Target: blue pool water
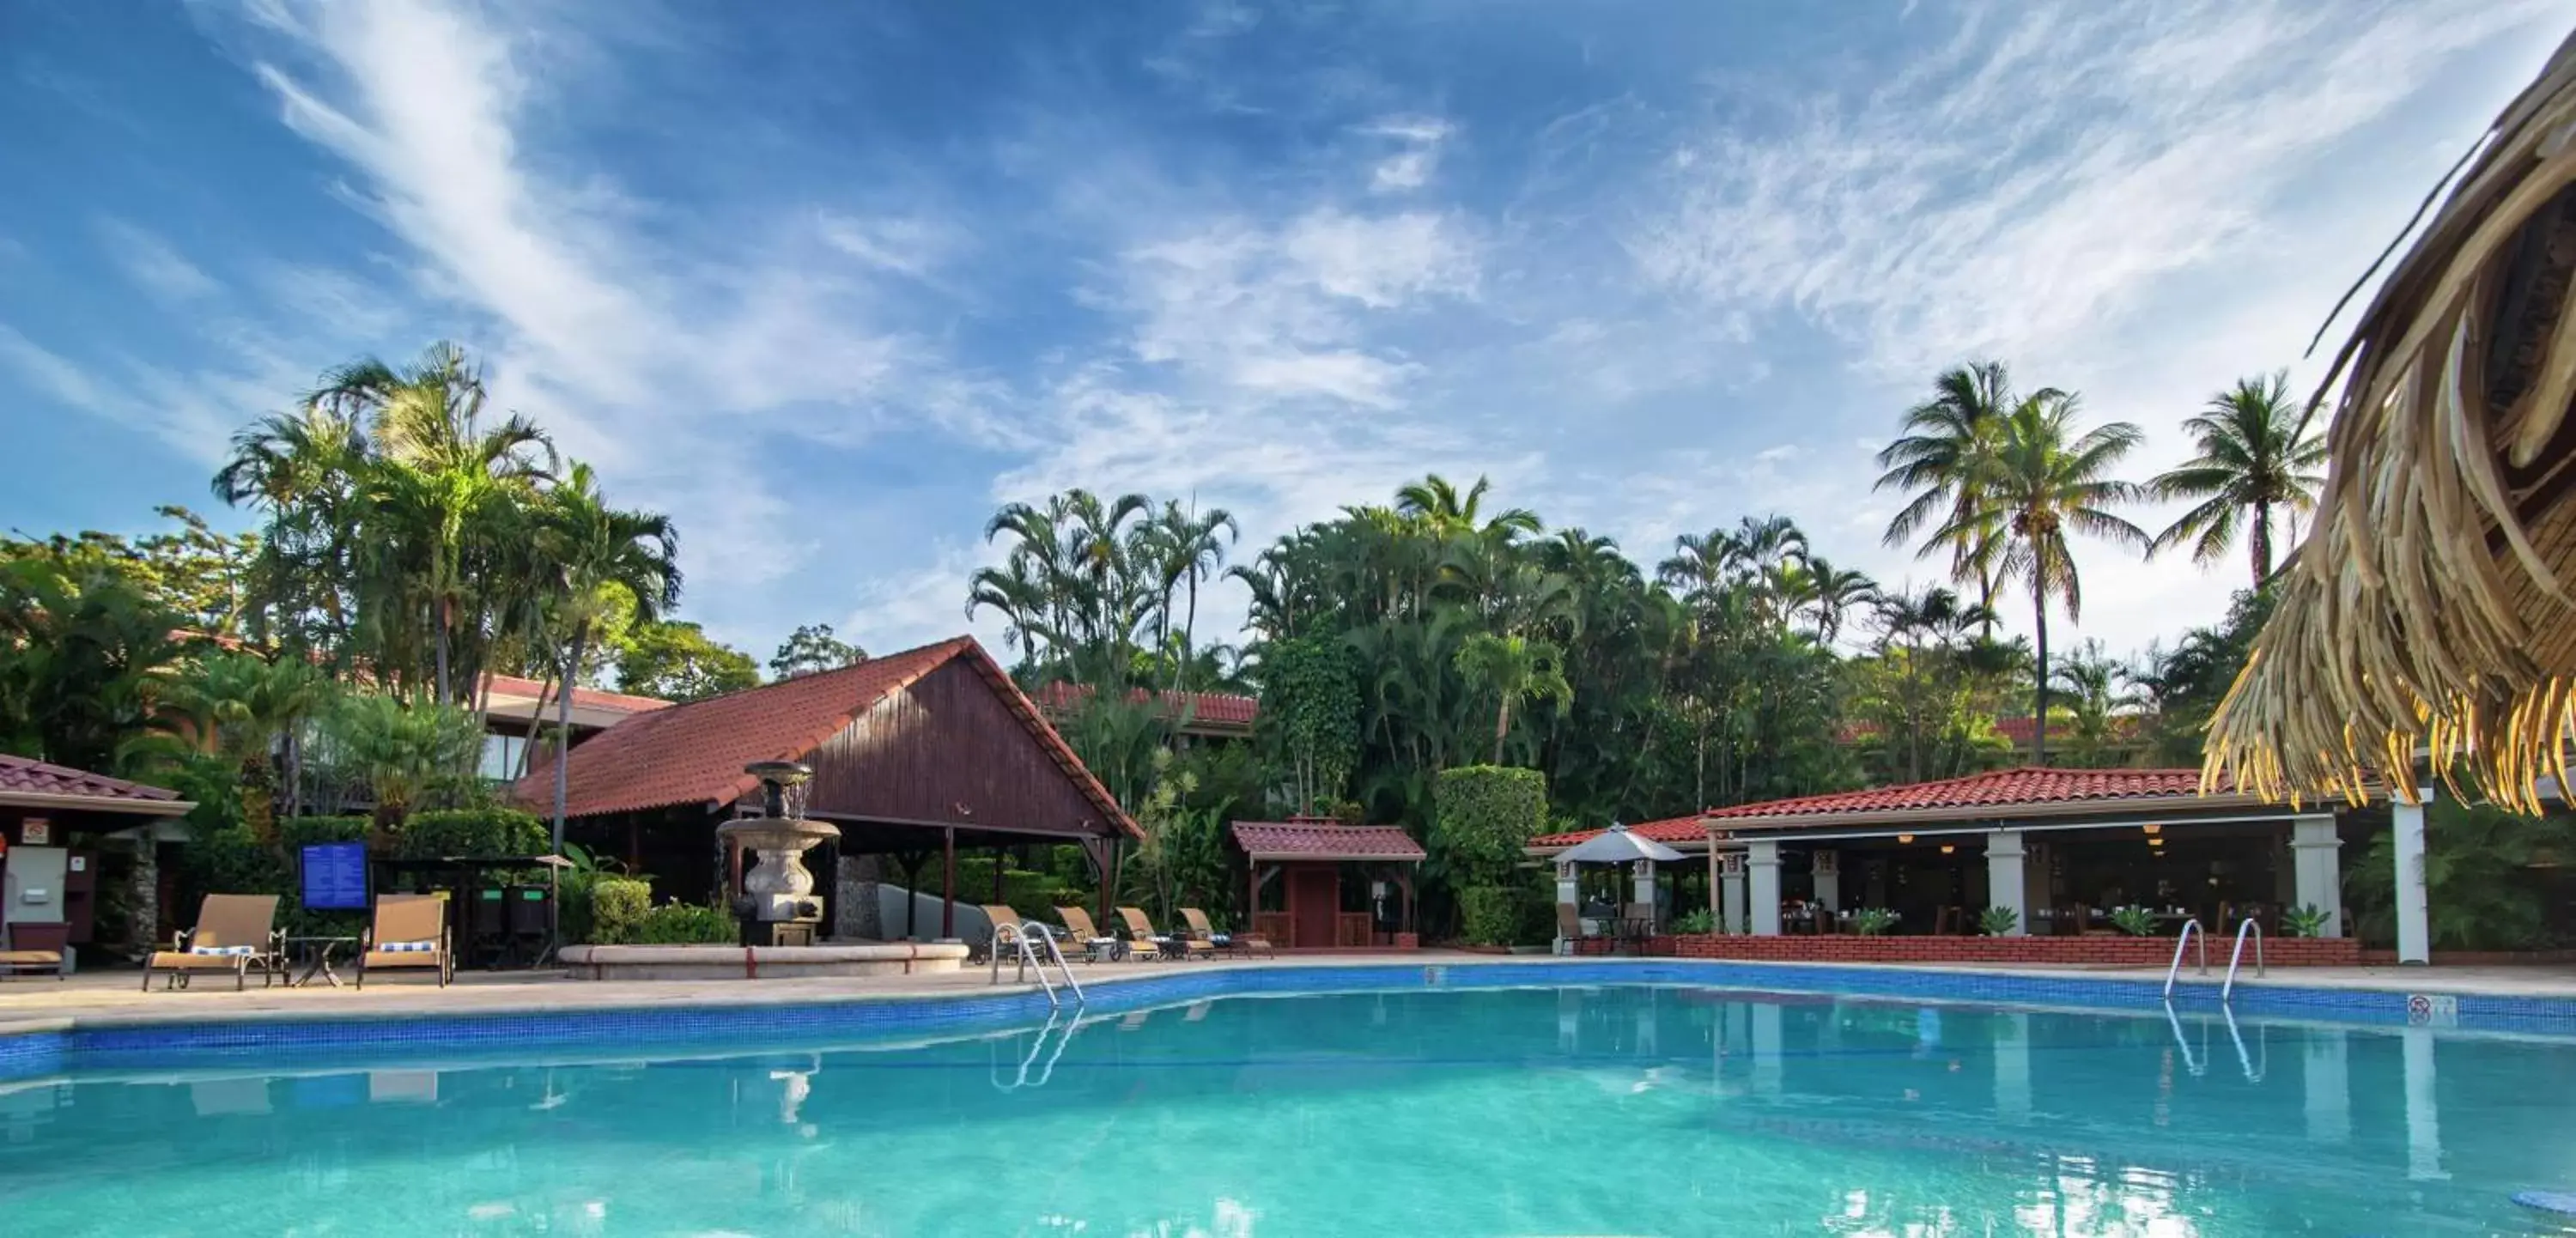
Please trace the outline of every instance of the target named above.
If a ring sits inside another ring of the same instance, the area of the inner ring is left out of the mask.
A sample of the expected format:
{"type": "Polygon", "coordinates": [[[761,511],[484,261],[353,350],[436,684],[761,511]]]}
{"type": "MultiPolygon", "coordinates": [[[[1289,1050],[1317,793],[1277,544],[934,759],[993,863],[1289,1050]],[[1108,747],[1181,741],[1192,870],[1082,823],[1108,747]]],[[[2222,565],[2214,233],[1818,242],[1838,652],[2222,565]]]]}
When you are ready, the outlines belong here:
{"type": "Polygon", "coordinates": [[[2121,1235],[2576,1233],[2510,1202],[2520,1189],[2576,1189],[2576,1044],[2240,1021],[2235,1036],[2217,1014],[2069,1014],[1684,988],[1402,992],[1211,1000],[1058,1027],[936,1042],[684,1047],[544,1051],[548,1059],[268,1060],[159,1077],[125,1075],[15,1084],[0,1092],[0,1235],[56,1235],[1180,1235],[2117,1234],[2121,1235]]]}

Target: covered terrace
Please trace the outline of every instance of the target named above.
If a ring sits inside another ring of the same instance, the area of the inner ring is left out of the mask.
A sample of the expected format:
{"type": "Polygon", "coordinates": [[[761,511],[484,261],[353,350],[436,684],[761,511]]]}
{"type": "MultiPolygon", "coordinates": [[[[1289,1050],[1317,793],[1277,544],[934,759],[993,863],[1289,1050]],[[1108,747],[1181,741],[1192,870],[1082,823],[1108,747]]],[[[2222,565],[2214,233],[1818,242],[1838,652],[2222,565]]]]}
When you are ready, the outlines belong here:
{"type": "MultiPolygon", "coordinates": [[[[722,852],[714,829],[741,810],[756,810],[759,787],[745,767],[755,761],[787,760],[812,767],[800,815],[840,826],[841,838],[807,859],[822,880],[827,937],[881,939],[923,932],[926,926],[879,922],[879,869],[862,858],[889,859],[905,873],[907,887],[923,884],[925,869],[939,900],[938,937],[958,936],[957,903],[1001,902],[1000,890],[959,890],[956,859],[960,848],[1008,852],[1077,845],[1110,889],[1125,845],[1142,837],[1140,830],[997,662],[970,637],[960,637],[857,664],[641,714],[571,750],[567,770],[567,837],[652,876],[661,892],[702,899],[731,884],[743,857],[722,852]]],[[[541,813],[551,809],[555,774],[549,762],[534,770],[518,787],[519,798],[541,813]]],[[[995,887],[1005,866],[993,865],[995,887]]]]}

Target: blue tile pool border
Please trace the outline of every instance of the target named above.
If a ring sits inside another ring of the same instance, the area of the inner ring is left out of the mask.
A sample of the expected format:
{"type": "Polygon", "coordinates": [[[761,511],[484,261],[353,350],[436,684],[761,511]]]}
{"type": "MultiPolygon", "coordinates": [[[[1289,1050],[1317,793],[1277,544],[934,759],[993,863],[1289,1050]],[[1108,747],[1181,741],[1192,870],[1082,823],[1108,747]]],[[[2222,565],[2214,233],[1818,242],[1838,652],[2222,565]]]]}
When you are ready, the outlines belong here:
{"type": "MultiPolygon", "coordinates": [[[[776,1044],[1001,1031],[1046,1019],[1048,999],[1032,989],[910,997],[853,996],[830,1001],[569,1010],[160,1021],[62,1021],[0,1036],[0,1080],[52,1076],[78,1071],[219,1066],[291,1055],[299,1061],[426,1053],[494,1054],[631,1047],[641,1050],[738,1046],[753,1053],[776,1044]]],[[[1175,963],[1169,972],[1094,981],[1085,1013],[1096,1016],[1219,997],[1414,990],[1651,985],[2118,1012],[2162,1009],[2160,981],[1858,966],[1785,965],[1703,960],[1606,960],[1533,962],[1400,962],[1314,966],[1212,967],[1175,963]]],[[[2232,1013],[2251,1018],[2576,1037],[2576,998],[2469,994],[2416,995],[2384,989],[2304,987],[2274,983],[2238,987],[2232,1013]]],[[[2177,1010],[2206,1013],[2218,1008],[2218,986],[2193,982],[2177,987],[2177,1010]]]]}

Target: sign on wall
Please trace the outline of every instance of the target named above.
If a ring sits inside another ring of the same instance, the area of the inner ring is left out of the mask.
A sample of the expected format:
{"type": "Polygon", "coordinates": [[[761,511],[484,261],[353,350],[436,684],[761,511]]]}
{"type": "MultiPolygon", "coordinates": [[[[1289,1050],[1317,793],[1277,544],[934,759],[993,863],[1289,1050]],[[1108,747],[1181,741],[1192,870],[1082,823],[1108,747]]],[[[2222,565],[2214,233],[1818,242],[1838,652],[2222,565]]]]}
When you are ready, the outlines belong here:
{"type": "Polygon", "coordinates": [[[305,908],[316,910],[364,910],[368,905],[367,870],[365,844],[353,842],[311,845],[302,847],[302,901],[305,908]]]}
{"type": "Polygon", "coordinates": [[[50,819],[41,817],[29,817],[22,820],[21,830],[23,844],[29,846],[50,846],[50,819]]]}

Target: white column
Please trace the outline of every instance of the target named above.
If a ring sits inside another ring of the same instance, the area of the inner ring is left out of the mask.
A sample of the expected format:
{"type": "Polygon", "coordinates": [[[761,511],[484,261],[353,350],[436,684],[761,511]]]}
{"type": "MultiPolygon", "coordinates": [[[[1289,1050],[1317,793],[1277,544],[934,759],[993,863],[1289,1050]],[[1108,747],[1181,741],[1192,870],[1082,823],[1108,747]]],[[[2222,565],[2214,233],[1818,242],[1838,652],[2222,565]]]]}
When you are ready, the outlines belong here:
{"type": "Polygon", "coordinates": [[[1748,845],[1747,865],[1749,872],[1749,898],[1753,935],[1778,936],[1781,932],[1781,898],[1779,874],[1779,844],[1774,841],[1755,841],[1748,845]]]}
{"type": "Polygon", "coordinates": [[[2347,1031],[2340,1028],[2315,1027],[2306,1029],[2303,1059],[2304,1108],[2307,1136],[2313,1143],[2348,1144],[2351,1137],[2350,1086],[2347,1031]]]}
{"type": "Polygon", "coordinates": [[[2295,879],[2294,898],[2296,906],[2313,906],[2325,912],[2327,917],[2323,937],[2338,938],[2344,935],[2340,901],[2339,840],[2333,815],[2295,817],[2292,822],[2290,846],[2295,879]]]}
{"type": "Polygon", "coordinates": [[[2031,1110],[2030,1039],[2029,1014],[2013,1013],[2000,1016],[1994,1048],[1994,1093],[1997,1112],[2011,1121],[2027,1120],[2031,1110]]]}
{"type": "MultiPolygon", "coordinates": [[[[1576,864],[1559,862],[1556,866],[1556,901],[1562,906],[1573,908],[1578,917],[1580,912],[1580,897],[1576,864]]],[[[1562,926],[1565,922],[1564,917],[1559,917],[1560,932],[1555,941],[1555,954],[1571,954],[1573,946],[1570,940],[1562,935],[1562,926]]]]}
{"type": "Polygon", "coordinates": [[[2398,962],[2420,964],[2429,963],[2429,926],[2425,871],[2425,808],[2433,798],[2430,787],[2419,789],[2420,803],[2393,802],[2395,873],[2395,909],[2398,962]]]}
{"type": "Polygon", "coordinates": [[[1648,915],[1659,925],[1662,919],[1658,905],[1655,863],[1651,860],[1638,860],[1632,865],[1633,879],[1633,902],[1645,908],[1648,915]]]}
{"type": "Polygon", "coordinates": [[[1988,901],[1990,906],[2009,909],[2017,918],[2008,936],[2018,937],[2027,935],[2028,921],[2025,893],[2026,866],[2021,830],[1997,830],[1989,835],[1986,853],[1989,886],[1988,901]]]}
{"type": "Polygon", "coordinates": [[[2411,1026],[2401,1031],[2404,1080],[2404,1108],[2408,1139],[2410,1180],[2436,1180],[2448,1177],[2442,1169],[2436,1081],[2435,1039],[2429,1027],[2411,1026]]]}
{"type": "Polygon", "coordinates": [[[1740,935],[1748,931],[1746,916],[1744,857],[1742,852],[1729,852],[1722,855],[1721,898],[1721,923],[1723,932],[1740,935]]]}
{"type": "Polygon", "coordinates": [[[1838,852],[1825,848],[1813,852],[1811,858],[1815,901],[1828,912],[1840,912],[1838,852]]]}

